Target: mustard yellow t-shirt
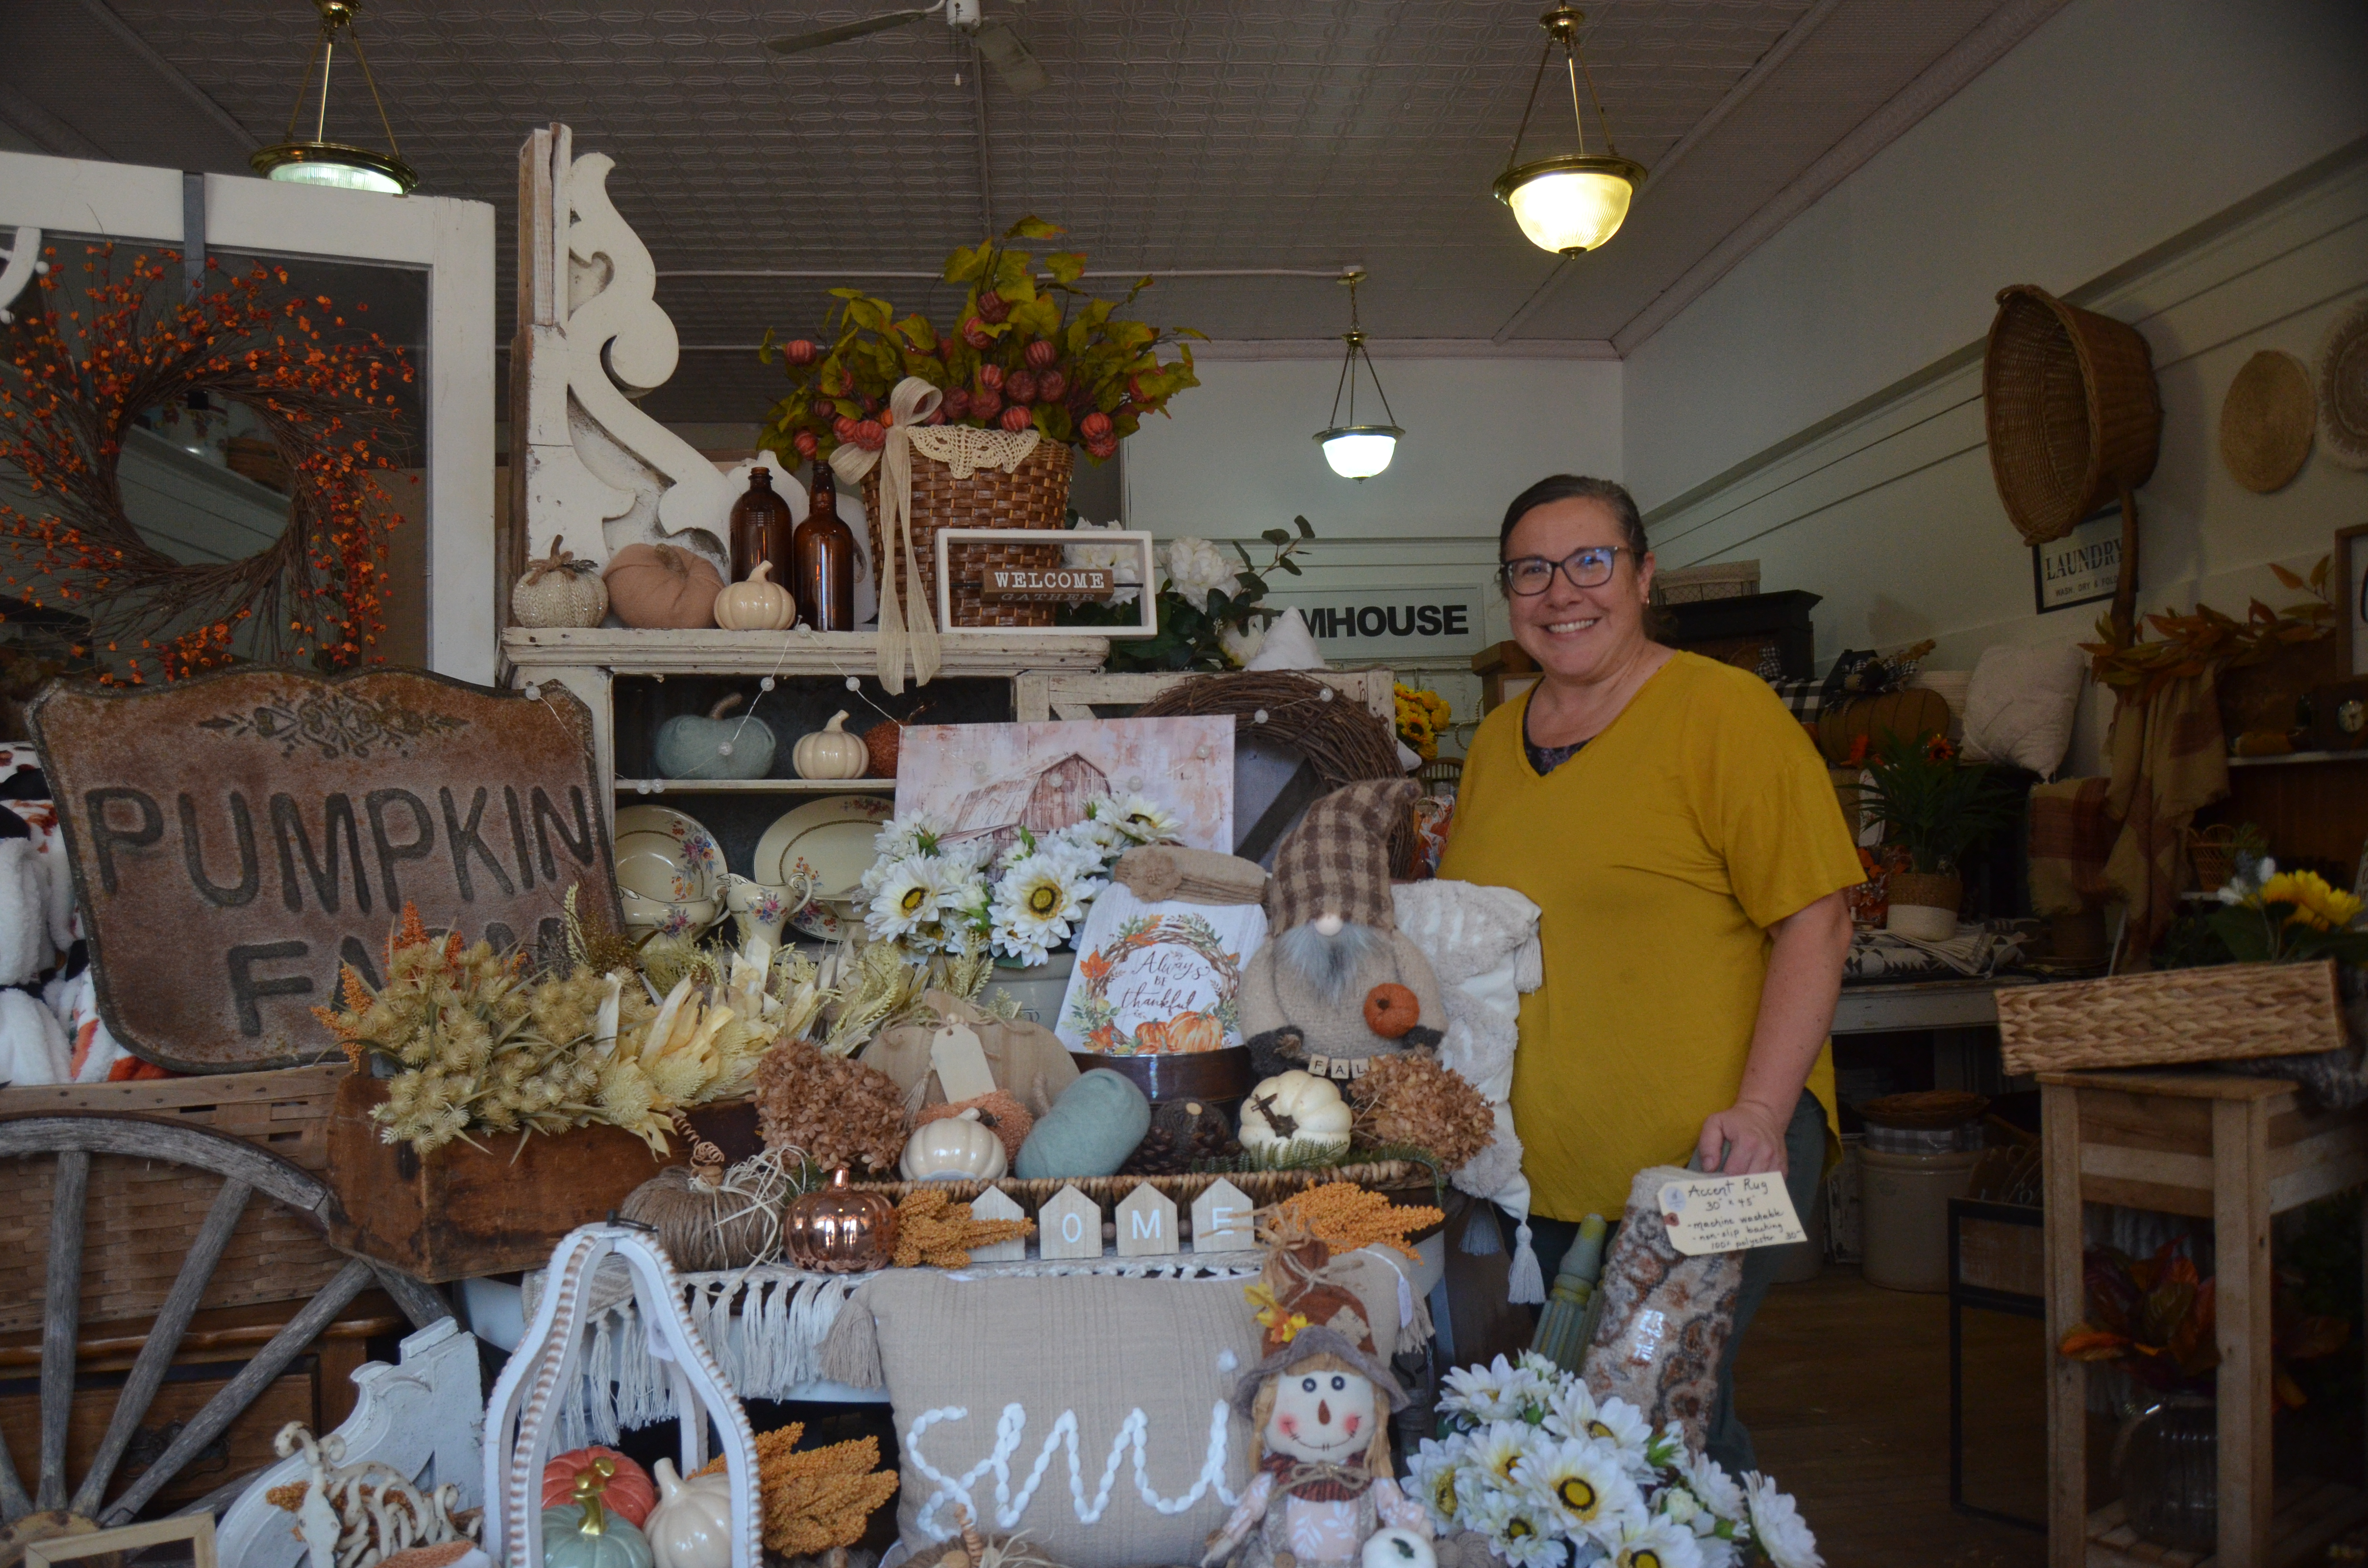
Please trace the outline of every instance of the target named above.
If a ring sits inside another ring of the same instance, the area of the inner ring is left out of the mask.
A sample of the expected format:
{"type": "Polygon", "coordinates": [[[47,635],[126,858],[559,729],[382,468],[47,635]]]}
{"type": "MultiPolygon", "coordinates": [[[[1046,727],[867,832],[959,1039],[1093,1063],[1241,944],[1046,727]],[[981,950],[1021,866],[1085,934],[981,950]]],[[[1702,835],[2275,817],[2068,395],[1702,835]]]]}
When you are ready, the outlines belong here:
{"type": "MultiPolygon", "coordinates": [[[[1622,1213],[1634,1173],[1649,1165],[1685,1162],[1707,1117],[1733,1104],[1748,1055],[1775,923],[1863,876],[1827,774],[1815,748],[1769,686],[1748,672],[1679,651],[1644,685],[1611,725],[1543,778],[1530,766],[1520,739],[1527,696],[1497,709],[1478,729],[1465,763],[1440,876],[1515,889],[1541,906],[1544,984],[1523,1001],[1511,1102],[1536,1214],[1565,1220],[1622,1213]]],[[[1812,1072],[1808,1086],[1833,1115],[1833,1075],[1829,1048],[1812,1072]]]]}

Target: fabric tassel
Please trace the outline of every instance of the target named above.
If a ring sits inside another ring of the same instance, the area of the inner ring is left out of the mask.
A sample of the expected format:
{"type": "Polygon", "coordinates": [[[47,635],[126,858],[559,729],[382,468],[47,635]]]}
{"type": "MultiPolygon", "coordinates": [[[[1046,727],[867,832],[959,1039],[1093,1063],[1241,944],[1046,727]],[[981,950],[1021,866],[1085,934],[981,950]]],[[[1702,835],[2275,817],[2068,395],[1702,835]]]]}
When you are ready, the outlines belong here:
{"type": "Polygon", "coordinates": [[[820,1372],[824,1379],[853,1387],[868,1389],[884,1387],[884,1374],[878,1340],[876,1321],[869,1311],[850,1302],[848,1308],[840,1312],[820,1351],[820,1372]]]}
{"type": "Polygon", "coordinates": [[[1532,1246],[1531,1229],[1525,1220],[1518,1226],[1516,1245],[1508,1272],[1508,1301],[1523,1305],[1543,1303],[1545,1296],[1541,1266],[1532,1246]]]}
{"type": "Polygon", "coordinates": [[[1460,1251],[1469,1256],[1486,1256],[1497,1255],[1502,1249],[1496,1207],[1482,1202],[1473,1207],[1459,1241],[1460,1251]]]}

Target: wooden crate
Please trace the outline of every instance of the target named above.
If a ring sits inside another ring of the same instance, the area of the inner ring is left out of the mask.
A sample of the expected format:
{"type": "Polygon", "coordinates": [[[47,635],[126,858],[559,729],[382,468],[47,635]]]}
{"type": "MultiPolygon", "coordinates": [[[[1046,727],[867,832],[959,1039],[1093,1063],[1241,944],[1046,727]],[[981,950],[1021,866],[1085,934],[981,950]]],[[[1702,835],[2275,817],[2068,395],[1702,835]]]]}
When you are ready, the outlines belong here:
{"type": "MultiPolygon", "coordinates": [[[[318,1176],[327,1168],[327,1123],[337,1083],[348,1074],[342,1064],[167,1080],[0,1089],[0,1118],[80,1112],[150,1117],[241,1137],[318,1176]]],[[[211,1173],[101,1153],[92,1160],[85,1207],[81,1320],[85,1325],[149,1316],[160,1307],[222,1182],[211,1173]]],[[[202,1309],[307,1299],[346,1264],[305,1218],[260,1197],[250,1204],[201,1301],[202,1309]]],[[[0,1163],[0,1176],[16,1200],[0,1208],[0,1335],[40,1326],[54,1159],[29,1157],[0,1163]]]]}
{"type": "Polygon", "coordinates": [[[354,1076],[340,1085],[328,1132],[329,1182],[344,1211],[330,1222],[330,1238],[338,1247],[392,1266],[431,1284],[544,1266],[558,1241],[576,1226],[602,1219],[664,1165],[679,1163],[688,1156],[679,1137],[666,1160],[656,1159],[641,1138],[615,1128],[593,1125],[555,1135],[475,1135],[479,1148],[457,1141],[423,1159],[407,1143],[387,1144],[369,1113],[387,1097],[383,1081],[354,1076]]]}
{"type": "Polygon", "coordinates": [[[2092,1514],[2087,1506],[2088,1364],[2058,1357],[2051,1362],[2049,1392],[2050,1568],[2113,1568],[2139,1562],[2271,1568],[2293,1562],[2368,1512],[2368,1496],[2347,1485],[2293,1498],[2272,1494],[2271,1221],[2273,1215],[2368,1181],[2368,1114],[2323,1112],[2306,1107],[2291,1081],[2222,1074],[2138,1072],[2042,1073],[2048,1341],[2052,1345],[2086,1314],[2083,1203],[2108,1203],[2209,1219],[2215,1229],[2216,1283],[2219,1545],[2209,1557],[2168,1552],[2136,1540],[2116,1506],[2092,1514]]]}

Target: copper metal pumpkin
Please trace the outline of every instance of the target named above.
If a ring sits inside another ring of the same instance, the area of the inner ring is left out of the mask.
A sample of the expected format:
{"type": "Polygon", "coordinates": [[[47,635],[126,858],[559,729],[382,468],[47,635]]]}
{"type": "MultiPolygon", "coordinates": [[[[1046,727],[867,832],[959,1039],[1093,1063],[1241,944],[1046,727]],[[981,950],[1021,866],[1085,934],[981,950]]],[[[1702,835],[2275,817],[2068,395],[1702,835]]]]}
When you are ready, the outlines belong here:
{"type": "Polygon", "coordinates": [[[800,1267],[821,1272],[854,1272],[884,1267],[894,1252],[898,1214],[893,1203],[881,1193],[850,1188],[847,1169],[834,1171],[830,1187],[801,1196],[787,1206],[784,1247],[791,1261],[800,1267]]]}

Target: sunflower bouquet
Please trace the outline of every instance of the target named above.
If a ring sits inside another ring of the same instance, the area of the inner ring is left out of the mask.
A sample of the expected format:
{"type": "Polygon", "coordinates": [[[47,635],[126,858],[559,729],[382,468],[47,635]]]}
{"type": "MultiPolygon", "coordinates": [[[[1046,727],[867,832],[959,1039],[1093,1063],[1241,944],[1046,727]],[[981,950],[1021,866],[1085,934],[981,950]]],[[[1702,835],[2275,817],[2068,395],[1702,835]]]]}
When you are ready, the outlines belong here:
{"type": "Polygon", "coordinates": [[[1135,846],[1180,842],[1181,824],[1173,812],[1144,794],[1089,801],[1085,819],[1043,835],[1021,827],[1011,832],[961,835],[929,813],[919,811],[886,824],[875,843],[875,862],[863,875],[866,933],[874,943],[893,942],[918,955],[961,952],[985,939],[995,952],[1031,965],[1046,961],[1053,949],[1072,938],[1118,858],[1135,846]]]}
{"type": "Polygon", "coordinates": [[[1439,735],[1453,722],[1450,702],[1436,692],[1397,683],[1394,685],[1396,736],[1426,762],[1437,759],[1439,735]]]}
{"type": "Polygon", "coordinates": [[[1665,1568],[1820,1568],[1822,1561],[1792,1497],[1758,1471],[1733,1478],[1717,1462],[1689,1449],[1676,1422],[1655,1433],[1636,1408],[1617,1398],[1596,1401],[1582,1379],[1532,1351],[1509,1364],[1506,1358],[1447,1373],[1438,1407],[1446,1438],[1425,1440],[1410,1463],[1411,1485],[1441,1536],[1468,1530],[1484,1536],[1492,1556],[1517,1568],[1546,1568],[1571,1560],[1628,1565],[1657,1562],[1665,1568]]]}
{"type": "Polygon", "coordinates": [[[2281,872],[2272,858],[2240,862],[2237,874],[2215,895],[2222,907],[2208,917],[2209,926],[2238,961],[2304,962],[2332,957],[2345,963],[2368,963],[2368,907],[2360,897],[2337,888],[2312,870],[2281,872]]]}

